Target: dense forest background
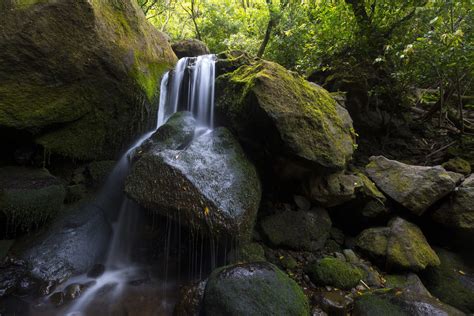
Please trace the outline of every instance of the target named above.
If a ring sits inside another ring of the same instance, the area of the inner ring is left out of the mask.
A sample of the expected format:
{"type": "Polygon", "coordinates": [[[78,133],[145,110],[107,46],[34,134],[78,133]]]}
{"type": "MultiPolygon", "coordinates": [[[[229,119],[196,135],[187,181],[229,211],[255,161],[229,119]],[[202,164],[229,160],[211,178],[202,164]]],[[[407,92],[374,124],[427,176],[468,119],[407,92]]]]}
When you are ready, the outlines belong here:
{"type": "MultiPolygon", "coordinates": [[[[150,21],[174,40],[194,38],[204,41],[214,53],[230,50],[241,50],[278,63],[307,77],[331,91],[339,90],[348,92],[350,111],[359,133],[364,133],[364,126],[359,121],[374,121],[373,117],[363,114],[376,111],[384,126],[394,116],[400,116],[400,108],[416,112],[423,122],[434,118],[439,129],[458,135],[474,132],[474,123],[463,113],[473,108],[472,96],[474,63],[473,29],[474,23],[473,4],[472,0],[409,0],[397,1],[389,0],[245,0],[137,0],[150,21]]],[[[370,126],[366,129],[373,132],[374,126],[370,126]]]]}

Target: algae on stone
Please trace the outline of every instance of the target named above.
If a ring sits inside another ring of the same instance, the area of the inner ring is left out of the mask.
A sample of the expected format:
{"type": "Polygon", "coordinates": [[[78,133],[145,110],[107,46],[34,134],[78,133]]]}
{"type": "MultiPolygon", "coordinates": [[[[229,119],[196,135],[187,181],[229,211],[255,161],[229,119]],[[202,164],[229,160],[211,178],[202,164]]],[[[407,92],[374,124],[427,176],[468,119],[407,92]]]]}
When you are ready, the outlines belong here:
{"type": "Polygon", "coordinates": [[[350,289],[356,286],[364,277],[364,272],[359,268],[349,263],[336,258],[326,257],[311,265],[308,270],[311,279],[317,284],[321,286],[327,286],[325,285],[333,286],[340,289],[350,289]]]}

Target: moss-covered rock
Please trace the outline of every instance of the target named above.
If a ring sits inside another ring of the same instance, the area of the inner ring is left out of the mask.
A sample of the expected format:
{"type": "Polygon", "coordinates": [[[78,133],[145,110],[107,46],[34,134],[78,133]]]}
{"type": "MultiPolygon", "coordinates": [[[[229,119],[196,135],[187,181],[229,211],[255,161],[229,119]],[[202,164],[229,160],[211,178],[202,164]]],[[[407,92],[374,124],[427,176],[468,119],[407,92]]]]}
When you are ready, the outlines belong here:
{"type": "Polygon", "coordinates": [[[205,291],[204,298],[204,311],[207,316],[227,315],[231,316],[244,315],[252,316],[277,315],[287,315],[304,316],[309,315],[309,307],[308,300],[303,292],[296,282],[289,278],[286,274],[270,263],[262,262],[261,263],[241,264],[220,268],[214,271],[209,278],[205,291]]]}
{"type": "Polygon", "coordinates": [[[458,232],[467,234],[472,239],[474,235],[474,175],[472,175],[464,180],[460,186],[455,191],[450,199],[441,205],[441,207],[432,214],[433,220],[444,226],[452,228],[458,232]]]}
{"type": "Polygon", "coordinates": [[[337,170],[343,169],[351,158],[354,149],[352,125],[338,113],[346,111],[338,106],[327,91],[290,72],[278,64],[262,60],[252,60],[248,58],[231,57],[239,67],[235,69],[229,65],[229,60],[218,60],[217,65],[218,73],[222,62],[224,68],[230,71],[219,76],[216,80],[216,111],[223,121],[248,148],[292,157],[315,166],[337,170]]]}
{"type": "Polygon", "coordinates": [[[421,215],[433,204],[454,190],[455,186],[455,182],[442,166],[429,167],[408,165],[394,160],[390,160],[382,156],[376,157],[370,157],[371,161],[366,167],[366,171],[369,176],[382,191],[396,201],[401,204],[413,213],[417,215],[421,215]]]}
{"type": "Polygon", "coordinates": [[[53,176],[45,169],[34,169],[19,167],[4,167],[0,169],[0,212],[4,214],[7,220],[7,229],[14,232],[17,229],[29,231],[28,230],[39,226],[55,215],[61,208],[65,198],[66,190],[58,179],[53,176]]]}
{"type": "MultiPolygon", "coordinates": [[[[239,144],[228,130],[224,128],[217,128],[195,138],[187,145],[170,148],[163,147],[163,142],[159,141],[140,157],[134,164],[126,182],[125,192],[145,208],[176,219],[180,218],[180,223],[210,233],[215,236],[226,235],[243,242],[250,239],[261,197],[261,185],[255,168],[248,160],[239,144]]],[[[157,130],[157,134],[167,128],[165,124],[157,130]]]]}
{"type": "Polygon", "coordinates": [[[103,184],[111,173],[113,169],[117,162],[113,160],[106,160],[104,161],[94,161],[88,164],[86,170],[87,174],[89,177],[89,181],[91,185],[96,186],[103,184]]]}
{"type": "Polygon", "coordinates": [[[471,166],[469,162],[461,158],[457,157],[451,159],[441,165],[446,169],[446,170],[467,175],[471,174],[471,166]]]}
{"type": "Polygon", "coordinates": [[[419,271],[424,269],[428,266],[436,266],[440,264],[439,258],[430,246],[419,228],[415,225],[401,218],[397,217],[390,222],[388,227],[379,227],[367,229],[361,232],[357,238],[357,247],[373,259],[380,263],[387,269],[395,269],[419,271]]]}
{"type": "Polygon", "coordinates": [[[210,51],[206,44],[196,39],[186,39],[188,40],[183,40],[172,43],[172,48],[178,58],[189,57],[194,57],[202,55],[210,54],[210,51]]]}
{"type": "Polygon", "coordinates": [[[432,267],[425,270],[421,275],[422,280],[431,293],[442,301],[455,307],[467,313],[474,313],[474,272],[472,263],[466,262],[460,256],[440,248],[435,248],[440,259],[441,263],[438,267],[432,267]]]}
{"type": "Polygon", "coordinates": [[[112,158],[140,132],[148,128],[148,117],[155,117],[160,79],[163,73],[176,62],[176,57],[164,36],[149,24],[135,1],[110,2],[95,0],[61,1],[44,0],[40,1],[9,1],[3,4],[0,39],[0,125],[29,131],[37,142],[51,152],[74,158],[85,159],[101,159],[112,158]]]}
{"type": "Polygon", "coordinates": [[[240,246],[230,252],[229,255],[230,262],[236,263],[241,262],[250,262],[248,263],[255,262],[266,261],[264,248],[258,243],[254,242],[250,242],[240,246]]]}
{"type": "Polygon", "coordinates": [[[356,286],[364,277],[364,272],[359,268],[347,262],[331,257],[326,257],[309,266],[308,271],[310,277],[314,283],[321,286],[325,286],[327,285],[336,287],[340,289],[350,289],[356,286]]]}
{"type": "Polygon", "coordinates": [[[330,233],[332,223],[330,217],[325,209],[318,208],[308,211],[297,211],[295,212],[290,210],[265,217],[260,222],[264,235],[273,245],[287,247],[296,250],[315,251],[323,247],[330,233]]]}

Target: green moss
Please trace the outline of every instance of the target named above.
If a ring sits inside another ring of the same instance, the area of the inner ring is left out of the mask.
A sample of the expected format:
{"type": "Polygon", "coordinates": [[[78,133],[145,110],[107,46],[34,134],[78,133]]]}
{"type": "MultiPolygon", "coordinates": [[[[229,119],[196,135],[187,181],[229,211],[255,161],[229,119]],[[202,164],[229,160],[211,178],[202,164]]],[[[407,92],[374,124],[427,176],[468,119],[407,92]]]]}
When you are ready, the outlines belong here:
{"type": "Polygon", "coordinates": [[[379,295],[373,294],[365,294],[355,300],[354,309],[354,315],[367,316],[383,315],[386,316],[406,316],[407,314],[397,305],[391,302],[387,297],[379,295]]]}
{"type": "Polygon", "coordinates": [[[471,173],[471,167],[469,162],[461,158],[457,157],[456,157],[442,164],[442,165],[446,170],[455,172],[467,175],[471,173]]]}
{"type": "Polygon", "coordinates": [[[255,262],[266,261],[264,248],[258,243],[252,242],[239,247],[231,252],[229,255],[231,261],[236,263],[239,262],[255,262]]]}
{"type": "Polygon", "coordinates": [[[311,278],[316,284],[323,286],[330,285],[342,289],[350,289],[356,286],[364,276],[364,272],[360,268],[356,267],[351,264],[332,257],[326,257],[311,265],[308,270],[311,278]]]}

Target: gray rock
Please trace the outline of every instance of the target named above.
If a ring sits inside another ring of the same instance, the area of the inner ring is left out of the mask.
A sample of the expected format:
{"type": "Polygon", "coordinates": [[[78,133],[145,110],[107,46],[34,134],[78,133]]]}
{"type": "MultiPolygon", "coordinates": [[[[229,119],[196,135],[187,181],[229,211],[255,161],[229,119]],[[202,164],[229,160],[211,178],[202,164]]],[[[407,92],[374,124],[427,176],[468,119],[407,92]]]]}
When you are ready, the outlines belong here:
{"type": "Polygon", "coordinates": [[[299,286],[283,272],[273,265],[265,262],[259,262],[261,263],[241,264],[220,268],[212,272],[208,280],[204,296],[204,311],[207,316],[228,315],[268,316],[273,315],[309,315],[309,307],[308,300],[299,286]]]}
{"type": "MultiPolygon", "coordinates": [[[[227,235],[242,241],[250,239],[261,196],[261,187],[255,168],[247,159],[241,147],[226,128],[217,128],[194,139],[180,151],[174,148],[163,148],[162,142],[157,142],[157,146],[153,146],[138,159],[134,164],[126,181],[125,192],[142,206],[150,210],[172,218],[180,218],[180,223],[215,235],[227,235]]],[[[166,123],[156,133],[160,133],[162,128],[166,128],[166,123]]]]}
{"type": "Polygon", "coordinates": [[[310,211],[286,211],[263,218],[260,223],[264,234],[274,246],[285,246],[297,250],[314,251],[323,247],[329,236],[332,223],[330,217],[325,209],[318,208],[310,211]]]}
{"type": "Polygon", "coordinates": [[[408,165],[400,162],[388,159],[382,156],[376,157],[370,157],[371,161],[366,167],[366,171],[369,176],[382,191],[396,201],[404,206],[416,215],[421,215],[433,204],[454,190],[455,182],[442,166],[429,167],[408,165]]]}
{"type": "Polygon", "coordinates": [[[430,246],[419,228],[415,225],[401,218],[397,217],[390,222],[388,227],[369,228],[361,232],[357,238],[357,247],[367,254],[373,259],[381,263],[386,269],[398,269],[418,271],[425,269],[428,266],[435,266],[440,264],[439,258],[430,246]]]}
{"type": "Polygon", "coordinates": [[[178,58],[189,57],[194,57],[202,55],[210,54],[210,51],[206,44],[196,39],[186,39],[188,40],[183,40],[172,43],[172,48],[174,52],[178,58]]]}

